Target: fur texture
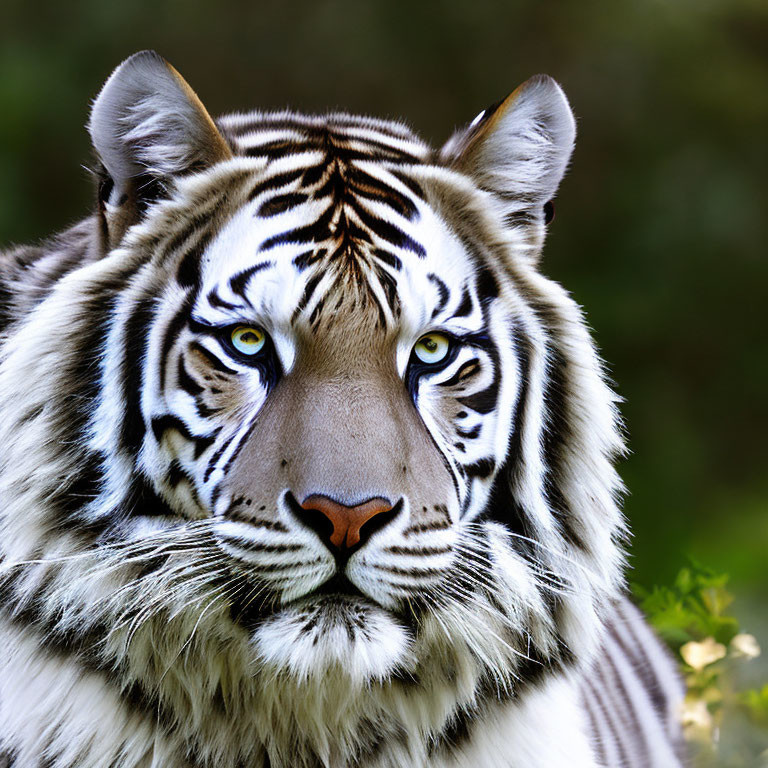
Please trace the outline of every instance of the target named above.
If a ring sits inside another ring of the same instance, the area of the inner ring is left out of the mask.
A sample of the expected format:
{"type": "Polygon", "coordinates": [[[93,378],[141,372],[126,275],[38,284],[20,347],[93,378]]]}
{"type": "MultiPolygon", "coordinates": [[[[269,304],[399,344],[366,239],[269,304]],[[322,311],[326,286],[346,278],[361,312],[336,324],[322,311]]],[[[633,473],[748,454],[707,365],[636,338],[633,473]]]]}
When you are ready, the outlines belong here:
{"type": "Polygon", "coordinates": [[[15,768],[330,766],[678,766],[674,708],[680,695],[672,667],[623,597],[623,522],[616,503],[621,486],[612,462],[623,449],[615,403],[580,311],[565,291],[536,269],[544,232],[544,210],[565,171],[574,139],[574,120],[560,88],[547,77],[534,78],[435,153],[401,124],[341,114],[248,113],[212,121],[188,85],[155,53],[132,57],[115,72],[94,104],[90,133],[105,169],[96,215],[41,249],[20,249],[2,257],[4,338],[0,368],[0,536],[1,576],[0,745],[15,768]],[[351,508],[375,497],[388,505],[347,549],[331,543],[327,519],[306,504],[314,493],[351,508]],[[436,362],[418,351],[436,338],[446,353],[436,362]],[[236,345],[242,329],[261,344],[256,352],[236,345]]]}

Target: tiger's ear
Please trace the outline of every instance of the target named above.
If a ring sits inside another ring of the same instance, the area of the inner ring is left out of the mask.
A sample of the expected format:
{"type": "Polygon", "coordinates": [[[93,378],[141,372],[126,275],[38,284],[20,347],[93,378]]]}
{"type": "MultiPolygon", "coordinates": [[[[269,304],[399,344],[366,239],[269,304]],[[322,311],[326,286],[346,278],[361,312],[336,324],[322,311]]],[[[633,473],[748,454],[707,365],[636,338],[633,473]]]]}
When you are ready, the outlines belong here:
{"type": "Polygon", "coordinates": [[[108,232],[109,245],[114,245],[138,217],[148,201],[166,189],[172,177],[205,167],[231,156],[230,148],[196,94],[176,70],[154,51],[143,51],[128,58],[112,73],[94,102],[88,127],[93,145],[105,169],[105,175],[100,188],[100,203],[108,232]]]}
{"type": "Polygon", "coordinates": [[[544,225],[551,216],[551,201],[564,174],[573,149],[575,137],[575,120],[563,91],[550,76],[537,75],[525,82],[504,100],[478,115],[468,127],[457,132],[441,150],[441,159],[467,174],[482,188],[494,193],[504,220],[511,227],[519,227],[536,253],[543,243],[544,225]]]}

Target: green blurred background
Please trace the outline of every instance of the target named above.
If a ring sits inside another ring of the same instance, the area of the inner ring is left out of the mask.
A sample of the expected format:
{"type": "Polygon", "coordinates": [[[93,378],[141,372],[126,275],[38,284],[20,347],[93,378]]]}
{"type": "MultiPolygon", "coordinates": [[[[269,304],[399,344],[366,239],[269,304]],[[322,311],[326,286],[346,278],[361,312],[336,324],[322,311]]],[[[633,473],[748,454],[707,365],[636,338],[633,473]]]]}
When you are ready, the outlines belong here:
{"type": "Polygon", "coordinates": [[[404,118],[435,143],[536,72],[547,72],[562,83],[578,118],[579,136],[572,169],[560,190],[543,270],[566,285],[585,308],[621,395],[633,455],[620,468],[631,492],[625,506],[634,530],[631,579],[645,585],[670,582],[689,554],[729,574],[742,625],[768,641],[768,366],[766,361],[768,110],[768,2],[764,0],[614,0],[433,2],[318,0],[300,2],[76,1],[34,3],[4,0],[0,36],[0,243],[21,242],[47,235],[84,215],[90,203],[89,146],[85,129],[89,102],[114,66],[135,50],[155,47],[183,73],[213,114],[236,109],[293,107],[308,111],[336,108],[404,118]]]}

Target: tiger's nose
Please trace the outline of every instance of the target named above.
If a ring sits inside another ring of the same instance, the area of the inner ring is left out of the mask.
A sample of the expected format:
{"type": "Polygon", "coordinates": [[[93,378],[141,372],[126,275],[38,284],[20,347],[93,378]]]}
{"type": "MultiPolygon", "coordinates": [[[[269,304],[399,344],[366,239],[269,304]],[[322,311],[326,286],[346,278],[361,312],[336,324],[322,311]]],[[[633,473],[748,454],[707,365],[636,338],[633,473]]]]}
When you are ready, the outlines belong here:
{"type": "Polygon", "coordinates": [[[354,506],[347,506],[327,496],[319,494],[311,494],[300,505],[302,522],[314,530],[332,551],[347,555],[364,544],[371,536],[389,523],[398,513],[401,504],[392,505],[387,499],[380,497],[372,498],[354,506]]]}

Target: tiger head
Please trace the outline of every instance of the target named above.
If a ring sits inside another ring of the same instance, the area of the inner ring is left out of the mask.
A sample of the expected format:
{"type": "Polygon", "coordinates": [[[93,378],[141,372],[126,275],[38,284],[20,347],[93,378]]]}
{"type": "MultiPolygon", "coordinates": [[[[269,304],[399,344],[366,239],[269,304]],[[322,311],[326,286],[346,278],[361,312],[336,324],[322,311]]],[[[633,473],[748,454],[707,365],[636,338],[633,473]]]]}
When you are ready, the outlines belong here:
{"type": "MultiPolygon", "coordinates": [[[[50,633],[66,615],[68,643],[80,644],[77,627],[106,628],[97,652],[154,700],[201,725],[206,701],[224,697],[232,708],[294,707],[294,726],[314,694],[328,721],[351,707],[370,723],[423,696],[421,732],[438,735],[463,712],[499,697],[520,695],[533,679],[587,659],[598,641],[601,607],[621,589],[621,522],[615,498],[621,487],[611,463],[621,447],[613,401],[579,309],[563,290],[536,270],[549,210],[572,151],[576,125],[562,90],[547,76],[532,78],[435,152],[401,124],[341,114],[248,113],[212,120],[187,83],[156,54],[142,52],[116,70],[94,103],[89,130],[103,168],[94,236],[84,265],[66,276],[9,345],[0,391],[24,391],[26,422],[6,428],[4,543],[8,559],[68,555],[46,566],[50,633]],[[17,483],[16,465],[34,459],[37,484],[17,483]]],[[[274,739],[274,717],[260,736],[274,739]]]]}

